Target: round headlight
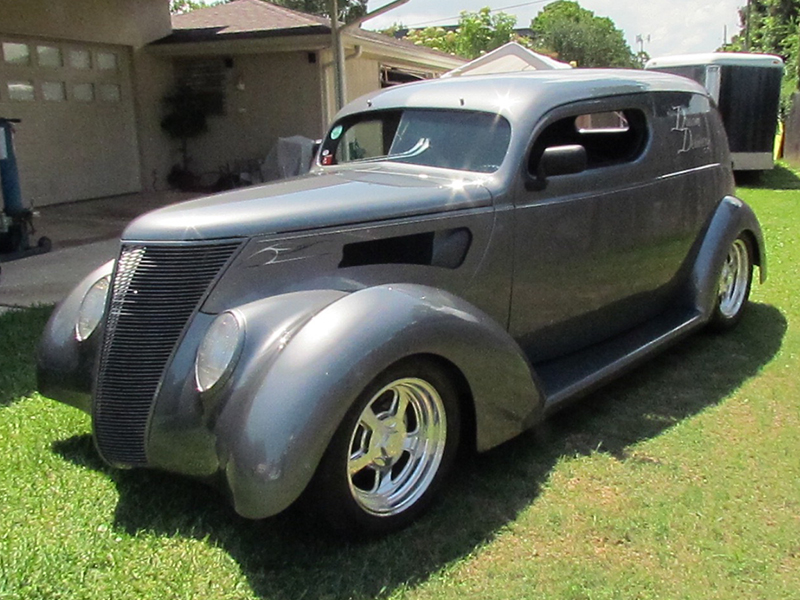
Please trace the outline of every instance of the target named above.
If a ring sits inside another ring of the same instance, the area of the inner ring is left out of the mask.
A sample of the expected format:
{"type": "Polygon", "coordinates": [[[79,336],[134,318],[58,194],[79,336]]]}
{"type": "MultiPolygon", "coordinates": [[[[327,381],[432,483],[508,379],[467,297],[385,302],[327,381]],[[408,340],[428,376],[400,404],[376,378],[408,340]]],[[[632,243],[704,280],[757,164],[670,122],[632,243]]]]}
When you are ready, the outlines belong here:
{"type": "Polygon", "coordinates": [[[109,288],[110,288],[110,275],[107,275],[94,283],[85,294],[79,309],[78,319],[76,325],[76,336],[79,341],[86,341],[96,329],[103,317],[109,288]]]}
{"type": "Polygon", "coordinates": [[[238,318],[231,312],[224,312],[214,320],[202,341],[198,350],[195,367],[196,381],[198,390],[204,392],[210,389],[222,379],[229,371],[240,350],[243,337],[243,327],[238,318]]]}

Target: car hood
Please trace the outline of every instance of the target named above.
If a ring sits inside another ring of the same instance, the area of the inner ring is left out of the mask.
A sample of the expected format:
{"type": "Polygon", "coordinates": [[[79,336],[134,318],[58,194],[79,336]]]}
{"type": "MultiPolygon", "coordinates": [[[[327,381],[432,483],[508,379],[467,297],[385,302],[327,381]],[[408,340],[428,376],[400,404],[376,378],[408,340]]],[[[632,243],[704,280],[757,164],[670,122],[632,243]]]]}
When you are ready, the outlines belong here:
{"type": "Polygon", "coordinates": [[[282,182],[240,189],[169,206],[146,214],[132,222],[123,233],[123,241],[182,241],[231,238],[283,233],[408,217],[487,206],[491,204],[491,195],[484,184],[486,176],[467,173],[443,175],[441,171],[422,173],[417,169],[412,172],[403,172],[402,167],[376,166],[312,174],[282,182]]]}

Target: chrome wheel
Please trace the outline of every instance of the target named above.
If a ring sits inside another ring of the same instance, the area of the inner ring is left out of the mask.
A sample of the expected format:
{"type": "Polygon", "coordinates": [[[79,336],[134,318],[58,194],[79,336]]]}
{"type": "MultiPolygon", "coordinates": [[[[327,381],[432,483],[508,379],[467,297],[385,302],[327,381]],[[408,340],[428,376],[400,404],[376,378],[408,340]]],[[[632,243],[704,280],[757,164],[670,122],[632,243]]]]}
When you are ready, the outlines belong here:
{"type": "Polygon", "coordinates": [[[752,270],[749,250],[744,239],[740,237],[736,239],[730,248],[721,273],[718,292],[718,309],[721,316],[726,319],[732,319],[739,314],[747,300],[752,270]]]}
{"type": "Polygon", "coordinates": [[[375,393],[363,408],[350,438],[347,476],[350,493],[360,508],[368,514],[381,517],[393,516],[414,505],[427,491],[437,474],[444,455],[447,438],[447,417],[442,397],[434,386],[420,378],[407,377],[392,381],[375,393]]]}

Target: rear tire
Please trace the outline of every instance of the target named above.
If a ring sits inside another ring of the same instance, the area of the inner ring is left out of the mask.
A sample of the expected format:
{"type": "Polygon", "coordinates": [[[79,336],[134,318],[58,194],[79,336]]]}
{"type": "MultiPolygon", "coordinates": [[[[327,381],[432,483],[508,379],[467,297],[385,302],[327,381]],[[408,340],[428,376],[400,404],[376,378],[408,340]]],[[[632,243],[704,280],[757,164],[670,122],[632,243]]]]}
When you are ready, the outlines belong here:
{"type": "Polygon", "coordinates": [[[446,373],[433,362],[412,358],[397,363],[376,377],[358,397],[337,430],[306,493],[314,510],[322,515],[335,532],[351,537],[382,535],[406,526],[427,508],[452,464],[459,445],[460,421],[459,401],[456,389],[446,373]]]}
{"type": "Polygon", "coordinates": [[[743,232],[734,241],[729,248],[727,255],[722,267],[719,279],[716,302],[710,323],[711,328],[717,331],[728,331],[737,325],[743,316],[749,297],[751,287],[753,271],[753,252],[751,242],[743,232]]]}

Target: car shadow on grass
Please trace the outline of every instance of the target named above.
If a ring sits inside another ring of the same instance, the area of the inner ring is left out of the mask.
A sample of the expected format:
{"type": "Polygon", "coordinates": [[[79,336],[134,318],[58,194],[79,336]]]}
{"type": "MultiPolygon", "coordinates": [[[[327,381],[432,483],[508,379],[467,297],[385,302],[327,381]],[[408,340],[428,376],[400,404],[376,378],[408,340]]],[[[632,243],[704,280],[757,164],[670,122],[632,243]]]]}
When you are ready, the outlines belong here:
{"type": "Polygon", "coordinates": [[[772,170],[762,171],[740,171],[735,173],[736,185],[749,188],[776,190],[795,190],[800,189],[800,177],[791,169],[784,165],[779,163],[772,170]]]}
{"type": "Polygon", "coordinates": [[[438,504],[412,527],[384,539],[355,543],[333,539],[321,532],[312,516],[297,508],[258,523],[238,517],[224,499],[199,483],[157,472],[112,470],[103,464],[94,450],[90,436],[80,436],[53,443],[54,450],[69,461],[106,473],[116,484],[119,494],[114,526],[130,534],[142,532],[199,539],[224,549],[237,561],[257,596],[281,599],[338,597],[369,598],[388,595],[397,588],[415,586],[451,562],[467,555],[492,538],[537,499],[556,462],[562,457],[606,451],[620,460],[628,460],[632,444],[655,437],[677,423],[719,403],[767,364],[780,348],[787,326],[784,316],[773,306],[752,303],[745,319],[735,331],[721,336],[703,333],[692,336],[636,370],[553,417],[535,429],[487,453],[460,460],[438,504]]]}

